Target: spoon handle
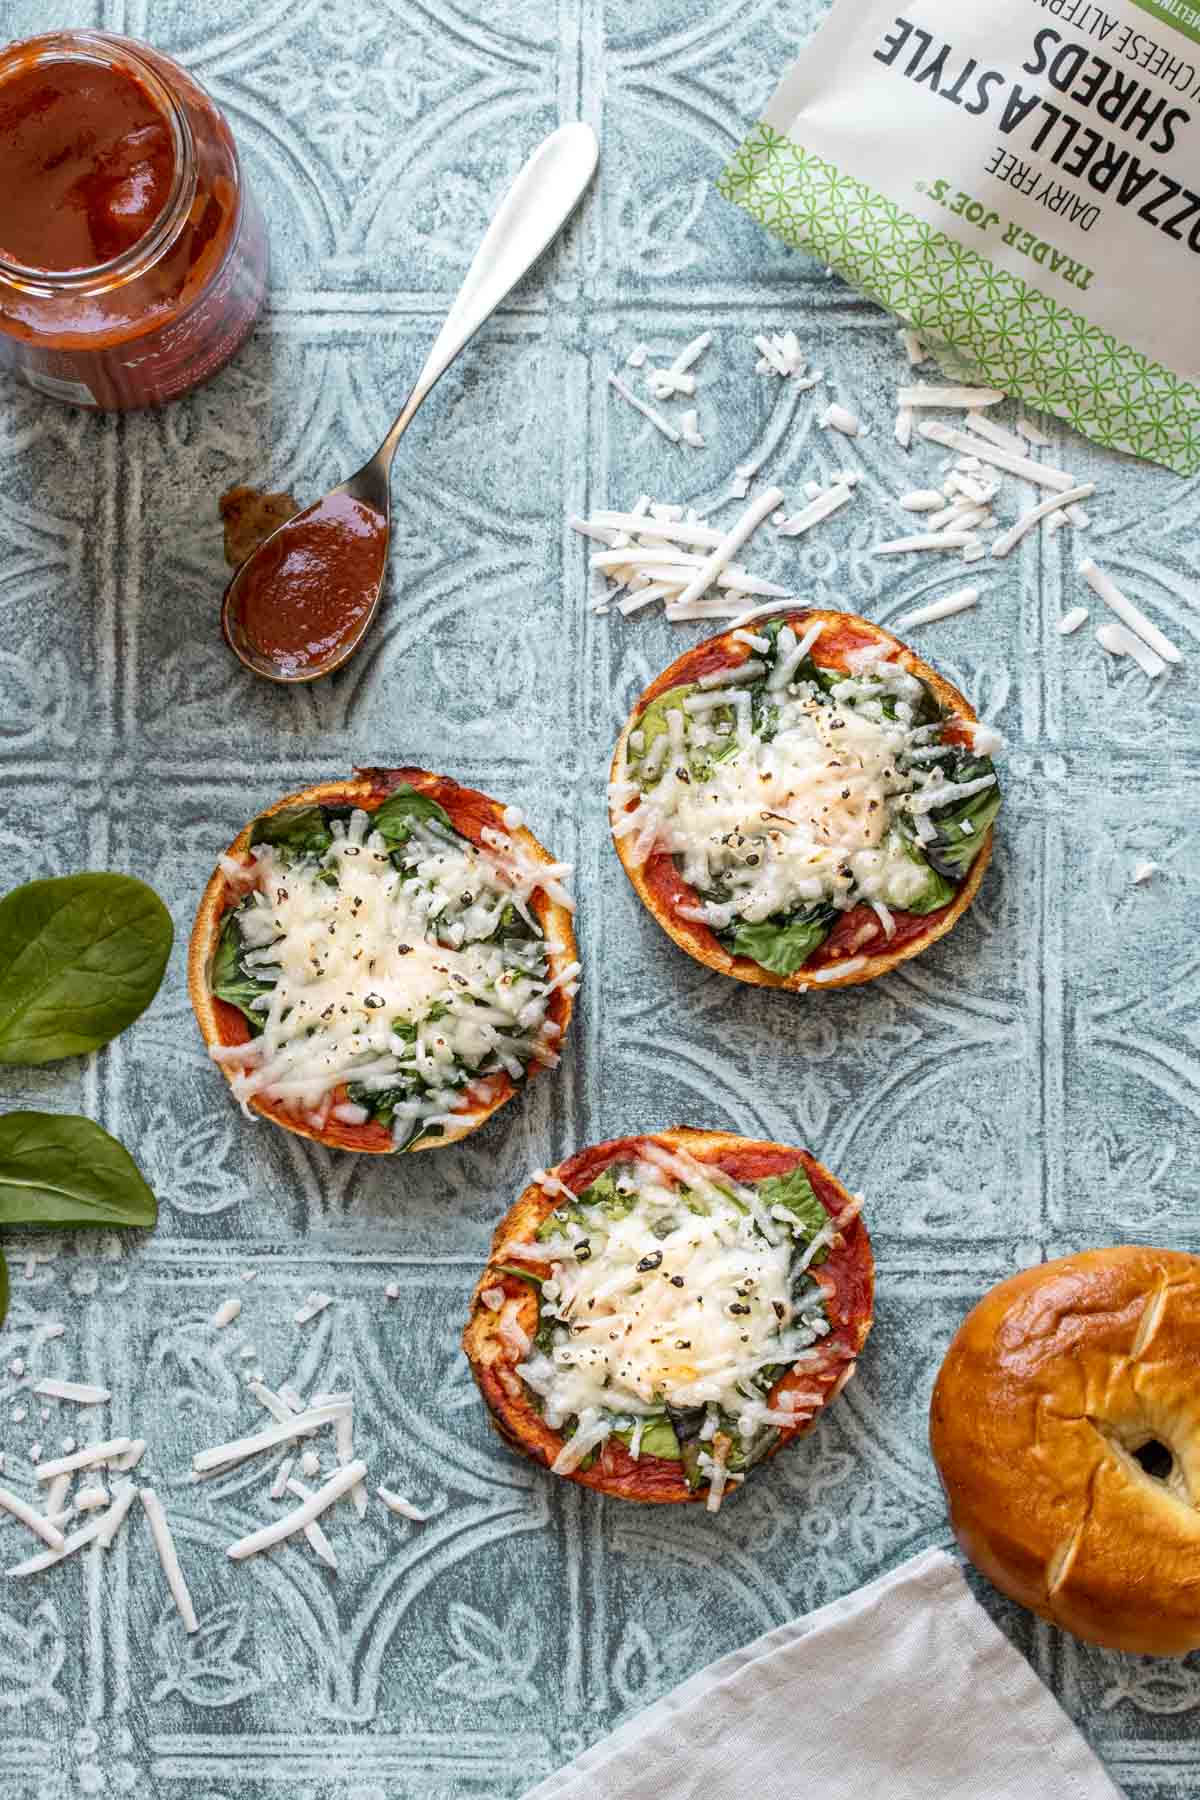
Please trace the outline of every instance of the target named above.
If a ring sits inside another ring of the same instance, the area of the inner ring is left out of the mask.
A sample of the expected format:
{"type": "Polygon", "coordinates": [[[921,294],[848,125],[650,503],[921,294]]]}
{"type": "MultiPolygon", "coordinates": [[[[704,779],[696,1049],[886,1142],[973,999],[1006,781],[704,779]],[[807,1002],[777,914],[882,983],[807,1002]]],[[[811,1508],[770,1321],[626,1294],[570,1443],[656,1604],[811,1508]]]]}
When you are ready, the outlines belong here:
{"type": "Polygon", "coordinates": [[[599,145],[591,126],[580,122],[563,126],[546,138],[524,165],[493,218],[407,401],[380,448],[377,459],[389,464],[399,438],[422,402],[459,353],[553,241],[581,200],[598,164],[599,145]]]}

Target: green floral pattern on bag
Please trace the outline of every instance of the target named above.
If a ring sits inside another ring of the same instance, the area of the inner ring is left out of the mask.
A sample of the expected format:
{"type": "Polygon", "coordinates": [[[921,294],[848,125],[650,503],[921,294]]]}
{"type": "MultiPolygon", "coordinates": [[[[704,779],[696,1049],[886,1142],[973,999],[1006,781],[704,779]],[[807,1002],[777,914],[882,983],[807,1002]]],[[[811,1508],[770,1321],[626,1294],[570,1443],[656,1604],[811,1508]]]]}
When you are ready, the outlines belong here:
{"type": "Polygon", "coordinates": [[[809,250],[916,329],[945,361],[955,361],[965,374],[1019,397],[1030,407],[1056,415],[1105,446],[1157,461],[1186,476],[1200,472],[1200,390],[1023,281],[764,123],[747,138],[718,184],[719,191],[788,243],[809,250]]]}

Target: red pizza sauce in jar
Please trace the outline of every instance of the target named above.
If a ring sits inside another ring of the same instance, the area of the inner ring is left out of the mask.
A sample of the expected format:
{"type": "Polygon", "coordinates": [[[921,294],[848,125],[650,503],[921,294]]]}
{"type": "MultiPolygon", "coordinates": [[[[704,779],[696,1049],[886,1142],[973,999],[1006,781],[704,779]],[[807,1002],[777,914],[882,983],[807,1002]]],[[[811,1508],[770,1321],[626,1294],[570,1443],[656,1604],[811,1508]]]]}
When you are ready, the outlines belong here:
{"type": "Polygon", "coordinates": [[[89,407],[124,408],[156,404],[186,393],[222,368],[249,335],[265,294],[267,255],[261,216],[245,184],[231,133],[211,99],[182,68],[151,48],[99,32],[59,32],[9,46],[0,56],[0,365],[15,369],[40,391],[89,407]]]}

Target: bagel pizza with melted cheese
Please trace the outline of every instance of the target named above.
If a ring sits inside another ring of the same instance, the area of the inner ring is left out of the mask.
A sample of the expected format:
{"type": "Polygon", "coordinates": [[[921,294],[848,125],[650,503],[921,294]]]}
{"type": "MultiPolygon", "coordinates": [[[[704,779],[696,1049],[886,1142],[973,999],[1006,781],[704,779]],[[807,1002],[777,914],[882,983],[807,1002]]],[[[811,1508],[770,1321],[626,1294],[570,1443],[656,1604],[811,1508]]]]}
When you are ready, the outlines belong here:
{"type": "Polygon", "coordinates": [[[203,1037],[244,1108],[332,1147],[377,1153],[435,1148],[473,1132],[541,1069],[554,1065],[570,1019],[578,972],[566,867],[554,861],[524,826],[519,812],[445,777],[411,768],[358,770],[352,779],[322,784],[281,800],[247,825],[222,858],[202,897],[189,950],[189,990],[203,1037]]]}
{"type": "Polygon", "coordinates": [[[620,1498],[660,1504],[705,1501],[710,1511],[760,1462],[808,1430],[850,1377],[873,1320],[873,1257],[860,1205],[818,1161],[803,1150],[722,1133],[680,1129],[617,1139],[581,1151],[550,1172],[539,1171],[496,1230],[491,1257],[474,1295],[463,1346],[494,1422],[505,1439],[553,1472],[620,1498]]]}
{"type": "Polygon", "coordinates": [[[675,942],[703,964],[749,984],[793,989],[871,981],[946,934],[972,902],[989,862],[1000,793],[990,753],[1001,744],[959,691],[884,629],[846,612],[786,610],[710,639],[682,655],[639,698],[617,744],[608,792],[616,848],[639,897],[675,942]]]}
{"type": "Polygon", "coordinates": [[[1200,1257],[1135,1245],[1076,1254],[1017,1274],[991,1290],[964,1321],[946,1354],[931,1400],[931,1447],[947,1497],[952,1526],[968,1558],[1003,1592],[1081,1638],[1123,1651],[1179,1657],[1200,1647],[1200,1257]]]}

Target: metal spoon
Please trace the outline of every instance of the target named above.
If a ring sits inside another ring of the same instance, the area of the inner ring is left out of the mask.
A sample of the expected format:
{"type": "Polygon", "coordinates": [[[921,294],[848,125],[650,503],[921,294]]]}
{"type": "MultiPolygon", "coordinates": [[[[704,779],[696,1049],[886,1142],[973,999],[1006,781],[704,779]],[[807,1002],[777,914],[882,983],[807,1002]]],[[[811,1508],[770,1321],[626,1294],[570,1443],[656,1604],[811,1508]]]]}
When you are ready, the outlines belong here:
{"type": "Polygon", "coordinates": [[[221,614],[222,631],[231,649],[248,668],[272,681],[288,683],[310,681],[340,668],[357,649],[379,608],[390,530],[390,470],[398,442],[423,401],[463,349],[558,234],[580,202],[598,163],[599,147],[594,131],[584,123],[566,124],[545,140],[524,165],[490,224],[455,301],[404,406],[376,453],[357,473],[270,534],[234,574],[225,591],[221,614]],[[288,533],[298,551],[303,541],[296,531],[334,496],[344,496],[382,518],[382,540],[379,546],[379,576],[368,604],[347,635],[338,637],[319,658],[296,668],[256,646],[247,635],[244,609],[257,568],[259,580],[289,550],[288,533]]]}

